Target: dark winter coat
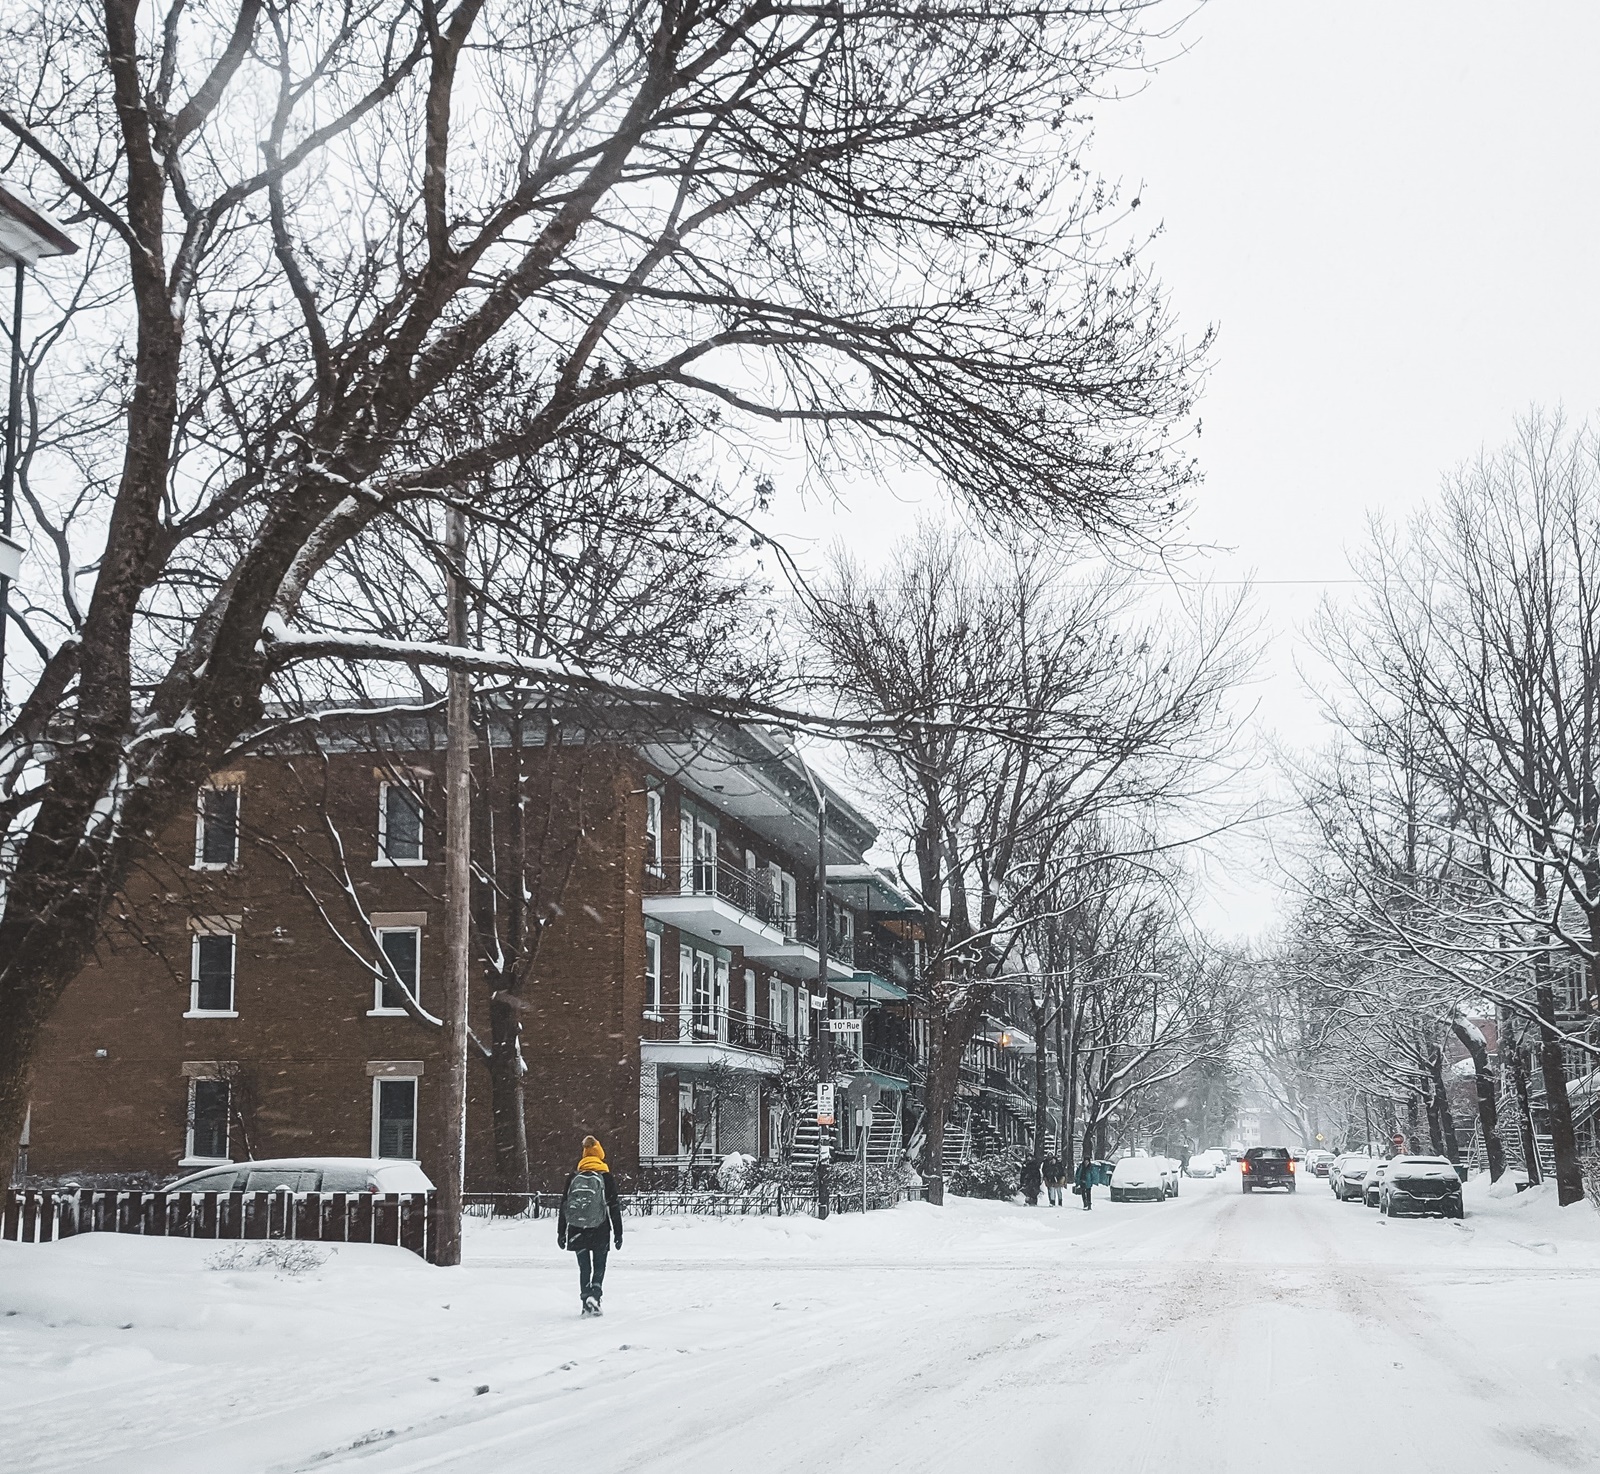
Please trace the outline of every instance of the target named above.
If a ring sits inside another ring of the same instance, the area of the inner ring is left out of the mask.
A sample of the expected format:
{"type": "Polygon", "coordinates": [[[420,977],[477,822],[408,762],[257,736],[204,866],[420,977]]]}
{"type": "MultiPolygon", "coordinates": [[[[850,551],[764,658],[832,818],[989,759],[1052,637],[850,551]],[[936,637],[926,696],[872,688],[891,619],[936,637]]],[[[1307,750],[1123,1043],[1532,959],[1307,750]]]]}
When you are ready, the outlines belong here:
{"type": "Polygon", "coordinates": [[[608,1237],[613,1236],[619,1248],[624,1234],[619,1198],[612,1174],[608,1171],[601,1174],[604,1182],[606,1199],[610,1220],[610,1231],[605,1223],[590,1229],[573,1228],[569,1233],[566,1217],[567,1194],[577,1173],[570,1174],[564,1185],[558,1216],[557,1230],[558,1246],[574,1252],[604,1250],[608,1247],[608,1237]]]}
{"type": "Polygon", "coordinates": [[[1041,1184],[1041,1166],[1039,1161],[1035,1159],[1030,1159],[1023,1163],[1021,1171],[1021,1189],[1024,1194],[1038,1195],[1041,1184]]]}
{"type": "Polygon", "coordinates": [[[1063,1182],[1065,1174],[1064,1165],[1058,1157],[1047,1157],[1042,1164],[1043,1179],[1047,1185],[1058,1185],[1063,1182]]]}

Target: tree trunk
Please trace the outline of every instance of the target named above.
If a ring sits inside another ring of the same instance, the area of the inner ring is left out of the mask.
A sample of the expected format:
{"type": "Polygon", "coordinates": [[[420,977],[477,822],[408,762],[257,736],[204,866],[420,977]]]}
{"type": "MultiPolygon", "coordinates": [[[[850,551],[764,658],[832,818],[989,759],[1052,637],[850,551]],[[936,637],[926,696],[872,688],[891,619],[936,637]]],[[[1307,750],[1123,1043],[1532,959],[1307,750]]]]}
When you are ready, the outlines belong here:
{"type": "Polygon", "coordinates": [[[1452,1029],[1473,1060],[1475,1075],[1475,1096],[1479,1130],[1483,1140],[1491,1182],[1498,1181],[1505,1171],[1505,1151],[1500,1139],[1494,1083],[1490,1070],[1488,1050],[1481,1032],[1459,1020],[1452,1020],[1452,1029]]]}
{"type": "Polygon", "coordinates": [[[1431,1150],[1435,1156],[1444,1156],[1444,1142],[1436,1095],[1431,1091],[1423,1098],[1427,1115],[1431,1150]]]}
{"type": "Polygon", "coordinates": [[[1414,1148],[1420,1137],[1419,1120],[1419,1098],[1413,1094],[1408,1097],[1407,1111],[1408,1116],[1409,1144],[1414,1148]]]}
{"type": "Polygon", "coordinates": [[[1539,1059],[1546,1098],[1559,1204],[1565,1206],[1581,1202],[1584,1197],[1581,1166],[1578,1154],[1559,1035],[1554,1025],[1556,1010],[1554,994],[1548,975],[1548,965],[1542,955],[1536,962],[1537,987],[1536,992],[1540,1034],[1539,1059]]]}
{"type": "Polygon", "coordinates": [[[521,1028],[517,1008],[497,996],[490,1003],[492,1041],[488,1064],[490,1077],[496,1192],[515,1196],[500,1199],[497,1211],[511,1216],[523,1212],[531,1186],[531,1169],[528,1151],[525,1108],[525,1083],[526,1067],[520,1050],[521,1028]]]}
{"type": "Polygon", "coordinates": [[[1429,1070],[1433,1092],[1435,1108],[1439,1123],[1441,1143],[1440,1155],[1445,1155],[1453,1164],[1460,1161],[1460,1149],[1452,1112],[1443,1075],[1443,1050],[1437,1046],[1429,1057],[1429,1070]]]}
{"type": "Polygon", "coordinates": [[[1508,1029],[1503,1022],[1503,1037],[1508,1039],[1510,1047],[1506,1050],[1517,1104],[1518,1123],[1527,1180],[1530,1186],[1542,1182],[1542,1167],[1539,1160],[1528,1086],[1528,1059],[1519,1037],[1508,1029]]]}
{"type": "Polygon", "coordinates": [[[931,1010],[928,1022],[928,1062],[924,1092],[927,1130],[923,1172],[926,1202],[941,1207],[944,1201],[943,1153],[945,1118],[953,1089],[947,1078],[946,1060],[947,1036],[942,1015],[931,1010]]]}

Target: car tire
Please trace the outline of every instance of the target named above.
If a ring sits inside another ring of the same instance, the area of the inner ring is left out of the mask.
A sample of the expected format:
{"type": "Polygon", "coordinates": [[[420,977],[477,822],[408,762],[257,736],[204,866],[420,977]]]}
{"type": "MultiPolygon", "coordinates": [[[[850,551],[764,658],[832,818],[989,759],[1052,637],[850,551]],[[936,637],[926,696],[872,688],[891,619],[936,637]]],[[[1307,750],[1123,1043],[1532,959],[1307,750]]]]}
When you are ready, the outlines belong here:
{"type": "Polygon", "coordinates": [[[1290,1182],[1287,1186],[1290,1194],[1296,1193],[1296,1185],[1294,1182],[1290,1182]]]}
{"type": "Polygon", "coordinates": [[[1252,1184],[1247,1182],[1242,1185],[1242,1192],[1249,1195],[1252,1191],[1252,1184]]]}

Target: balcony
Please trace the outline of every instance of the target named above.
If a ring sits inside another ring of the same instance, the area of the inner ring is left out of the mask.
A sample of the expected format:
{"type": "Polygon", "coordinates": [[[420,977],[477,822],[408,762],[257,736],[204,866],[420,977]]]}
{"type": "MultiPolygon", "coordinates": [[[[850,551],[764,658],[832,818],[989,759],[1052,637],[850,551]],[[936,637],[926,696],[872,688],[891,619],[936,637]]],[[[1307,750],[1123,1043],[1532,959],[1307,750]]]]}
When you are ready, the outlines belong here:
{"type": "Polygon", "coordinates": [[[660,1064],[692,1069],[718,1062],[765,1075],[779,1075],[786,1060],[797,1056],[800,1043],[766,1020],[739,1011],[692,1007],[680,1009],[667,1009],[656,1015],[646,1015],[641,1026],[641,1053],[644,1064],[660,1064]]]}
{"type": "Polygon", "coordinates": [[[908,1000],[918,977],[915,955],[910,947],[874,932],[865,932],[854,938],[853,955],[855,970],[851,980],[834,984],[836,990],[849,996],[877,1002],[899,1002],[908,1000]]]}
{"type": "MultiPolygon", "coordinates": [[[[729,947],[742,947],[746,957],[795,978],[810,979],[817,974],[816,915],[804,907],[798,915],[785,912],[764,871],[749,871],[715,861],[698,861],[685,865],[671,862],[645,870],[643,908],[645,916],[729,947]]],[[[829,981],[854,977],[853,940],[830,927],[828,969],[829,981]]]]}

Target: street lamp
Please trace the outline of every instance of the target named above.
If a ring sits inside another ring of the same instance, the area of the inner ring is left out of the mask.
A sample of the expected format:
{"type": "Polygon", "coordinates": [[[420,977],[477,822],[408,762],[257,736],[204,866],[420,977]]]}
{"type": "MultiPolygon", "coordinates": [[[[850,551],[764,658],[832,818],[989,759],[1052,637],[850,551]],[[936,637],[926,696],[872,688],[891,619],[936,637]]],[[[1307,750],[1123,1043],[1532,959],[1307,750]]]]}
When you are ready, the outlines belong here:
{"type": "Polygon", "coordinates": [[[75,253],[79,247],[18,190],[0,183],[0,257],[11,261],[14,273],[13,309],[10,337],[9,389],[3,464],[0,474],[0,704],[3,704],[5,650],[10,586],[20,573],[22,546],[12,537],[16,480],[21,452],[22,368],[21,346],[26,268],[45,258],[75,253]]]}

